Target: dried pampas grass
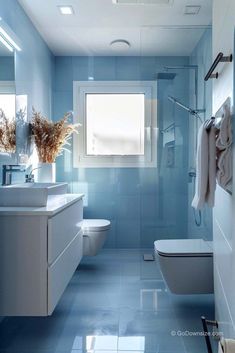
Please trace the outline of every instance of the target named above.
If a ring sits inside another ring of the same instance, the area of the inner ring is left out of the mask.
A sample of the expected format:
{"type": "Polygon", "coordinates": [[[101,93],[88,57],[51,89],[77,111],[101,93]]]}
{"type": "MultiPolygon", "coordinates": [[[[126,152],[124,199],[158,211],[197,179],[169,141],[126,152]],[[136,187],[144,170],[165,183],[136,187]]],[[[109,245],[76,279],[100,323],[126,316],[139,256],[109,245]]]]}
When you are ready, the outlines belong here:
{"type": "Polygon", "coordinates": [[[0,152],[11,153],[15,153],[16,149],[16,124],[15,120],[9,120],[2,109],[0,109],[0,152]]]}
{"type": "Polygon", "coordinates": [[[66,113],[62,119],[57,122],[54,122],[42,116],[40,112],[36,112],[33,108],[33,115],[31,123],[36,147],[38,154],[39,162],[44,163],[51,163],[55,162],[56,157],[61,154],[64,149],[66,145],[70,145],[69,142],[72,133],[78,133],[78,128],[81,124],[69,124],[69,118],[73,113],[66,113]]]}

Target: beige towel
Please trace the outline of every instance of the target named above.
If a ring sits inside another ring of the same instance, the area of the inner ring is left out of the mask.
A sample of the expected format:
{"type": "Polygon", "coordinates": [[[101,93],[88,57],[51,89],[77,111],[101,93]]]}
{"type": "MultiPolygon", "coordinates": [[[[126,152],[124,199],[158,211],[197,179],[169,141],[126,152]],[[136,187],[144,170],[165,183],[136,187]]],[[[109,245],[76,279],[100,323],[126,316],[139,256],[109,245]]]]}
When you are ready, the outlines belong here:
{"type": "Polygon", "coordinates": [[[218,184],[225,189],[229,183],[232,179],[232,126],[231,115],[229,111],[226,111],[221,123],[220,129],[216,140],[217,154],[217,171],[216,175],[218,184]]]}
{"type": "Polygon", "coordinates": [[[223,339],[219,342],[218,353],[235,353],[235,340],[231,339],[223,339]]]}

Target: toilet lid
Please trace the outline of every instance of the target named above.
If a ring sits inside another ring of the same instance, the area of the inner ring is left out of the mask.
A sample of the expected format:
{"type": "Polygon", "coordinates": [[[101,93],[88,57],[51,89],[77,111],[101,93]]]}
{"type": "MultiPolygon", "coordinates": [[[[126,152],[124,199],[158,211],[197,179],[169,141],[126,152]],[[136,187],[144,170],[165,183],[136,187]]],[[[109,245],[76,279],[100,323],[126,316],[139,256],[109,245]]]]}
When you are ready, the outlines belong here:
{"type": "Polygon", "coordinates": [[[166,256],[213,256],[212,242],[206,241],[202,239],[178,239],[174,240],[168,239],[170,240],[159,240],[154,242],[154,246],[155,250],[159,255],[166,256]]]}
{"type": "Polygon", "coordinates": [[[82,227],[83,231],[99,231],[106,230],[110,228],[110,221],[102,219],[84,219],[82,222],[82,227]]]}

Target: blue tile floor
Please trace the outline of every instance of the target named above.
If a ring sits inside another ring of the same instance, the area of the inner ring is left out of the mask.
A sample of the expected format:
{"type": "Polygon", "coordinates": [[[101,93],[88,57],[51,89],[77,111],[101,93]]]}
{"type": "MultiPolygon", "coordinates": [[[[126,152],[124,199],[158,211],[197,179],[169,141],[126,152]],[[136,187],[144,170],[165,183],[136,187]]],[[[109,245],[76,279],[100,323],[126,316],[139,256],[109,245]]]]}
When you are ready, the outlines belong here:
{"type": "Polygon", "coordinates": [[[212,295],[184,296],[177,296],[170,293],[165,285],[156,262],[143,262],[143,250],[103,250],[97,257],[84,259],[72,279],[52,316],[45,318],[4,318],[0,325],[0,353],[123,353],[206,353],[204,338],[200,336],[201,328],[200,316],[204,315],[210,318],[214,318],[214,304],[212,295]]]}

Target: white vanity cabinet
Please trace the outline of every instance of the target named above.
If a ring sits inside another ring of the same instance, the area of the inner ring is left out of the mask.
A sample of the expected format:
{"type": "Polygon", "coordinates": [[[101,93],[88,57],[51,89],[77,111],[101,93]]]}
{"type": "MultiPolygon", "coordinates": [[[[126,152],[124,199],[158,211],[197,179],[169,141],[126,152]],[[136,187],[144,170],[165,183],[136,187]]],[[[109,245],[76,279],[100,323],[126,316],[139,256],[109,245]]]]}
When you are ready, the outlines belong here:
{"type": "Polygon", "coordinates": [[[80,223],[83,217],[83,195],[66,195],[63,197],[57,197],[53,198],[48,206],[41,208],[0,208],[0,316],[44,316],[51,315],[77,267],[82,258],[83,246],[83,238],[80,223]]]}

